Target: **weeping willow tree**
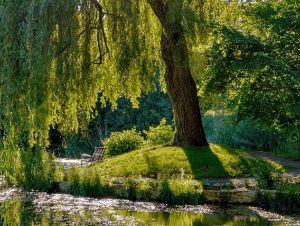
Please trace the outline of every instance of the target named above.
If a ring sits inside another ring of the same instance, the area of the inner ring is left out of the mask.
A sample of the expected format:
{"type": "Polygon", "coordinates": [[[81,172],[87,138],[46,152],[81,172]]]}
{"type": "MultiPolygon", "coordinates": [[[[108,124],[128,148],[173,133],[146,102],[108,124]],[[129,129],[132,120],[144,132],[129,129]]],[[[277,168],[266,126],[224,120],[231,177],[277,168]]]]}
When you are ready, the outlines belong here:
{"type": "Polygon", "coordinates": [[[28,140],[30,146],[48,146],[49,127],[57,126],[61,132],[77,131],[80,122],[89,122],[100,92],[102,102],[110,101],[115,106],[117,99],[122,96],[129,98],[134,105],[138,106],[137,98],[144,92],[148,92],[153,88],[155,71],[159,68],[163,75],[165,87],[172,101],[174,111],[176,130],[174,145],[188,145],[205,146],[207,143],[202,125],[196,86],[192,73],[198,72],[196,60],[199,56],[194,51],[203,40],[207,31],[207,21],[211,18],[221,16],[228,4],[224,1],[158,0],[51,0],[30,0],[26,1],[10,0],[0,0],[0,77],[1,129],[7,139],[15,143],[21,138],[28,140]]]}

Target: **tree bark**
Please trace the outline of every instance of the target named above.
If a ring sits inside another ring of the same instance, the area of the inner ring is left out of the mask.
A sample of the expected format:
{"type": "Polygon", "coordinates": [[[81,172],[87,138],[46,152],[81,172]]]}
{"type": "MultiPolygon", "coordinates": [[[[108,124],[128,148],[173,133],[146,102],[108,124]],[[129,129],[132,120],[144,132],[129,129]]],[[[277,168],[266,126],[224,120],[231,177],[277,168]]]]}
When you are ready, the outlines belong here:
{"type": "Polygon", "coordinates": [[[208,144],[205,135],[201,119],[199,100],[197,94],[196,85],[191,73],[187,45],[183,28],[181,23],[182,19],[180,15],[170,23],[167,20],[168,6],[162,0],[148,0],[148,2],[161,23],[163,28],[161,40],[161,45],[162,57],[166,66],[165,79],[167,90],[173,105],[176,129],[173,144],[177,146],[207,146],[208,144]]]}

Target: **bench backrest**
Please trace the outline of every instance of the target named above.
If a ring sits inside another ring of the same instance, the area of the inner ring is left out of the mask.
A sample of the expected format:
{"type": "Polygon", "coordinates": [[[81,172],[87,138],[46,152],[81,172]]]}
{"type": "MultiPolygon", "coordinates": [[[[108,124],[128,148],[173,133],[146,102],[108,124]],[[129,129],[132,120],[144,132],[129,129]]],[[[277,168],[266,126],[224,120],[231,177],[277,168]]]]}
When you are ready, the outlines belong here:
{"type": "Polygon", "coordinates": [[[92,156],[92,160],[91,158],[92,161],[97,161],[102,160],[105,148],[103,147],[95,147],[95,150],[92,156]]]}

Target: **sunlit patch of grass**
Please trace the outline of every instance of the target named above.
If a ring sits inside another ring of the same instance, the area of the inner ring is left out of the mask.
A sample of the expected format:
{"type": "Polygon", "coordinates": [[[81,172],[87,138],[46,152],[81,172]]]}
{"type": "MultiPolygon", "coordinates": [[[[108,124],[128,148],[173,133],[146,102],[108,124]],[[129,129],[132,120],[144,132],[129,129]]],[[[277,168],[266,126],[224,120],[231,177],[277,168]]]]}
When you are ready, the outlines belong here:
{"type": "Polygon", "coordinates": [[[250,177],[255,176],[260,184],[267,187],[273,184],[272,175],[275,172],[283,172],[284,168],[276,163],[253,158],[247,152],[223,146],[215,145],[211,145],[208,147],[199,148],[195,147],[181,147],[167,146],[149,147],[137,150],[111,158],[99,163],[95,163],[89,167],[81,168],[76,168],[66,173],[65,180],[71,186],[67,192],[76,195],[83,195],[100,197],[107,196],[111,196],[121,198],[152,200],[173,204],[198,204],[203,202],[203,195],[202,197],[203,185],[201,179],[206,178],[250,177]]]}
{"type": "Polygon", "coordinates": [[[278,171],[283,172],[284,170],[282,166],[274,162],[256,159],[247,154],[247,152],[223,146],[213,144],[208,147],[199,148],[195,147],[176,147],[172,146],[140,149],[115,157],[107,159],[103,162],[95,164],[87,168],[81,169],[87,173],[92,172],[97,173],[98,176],[119,177],[127,177],[138,176],[156,178],[189,178],[193,179],[210,178],[243,177],[255,176],[259,172],[269,172],[278,171]]]}

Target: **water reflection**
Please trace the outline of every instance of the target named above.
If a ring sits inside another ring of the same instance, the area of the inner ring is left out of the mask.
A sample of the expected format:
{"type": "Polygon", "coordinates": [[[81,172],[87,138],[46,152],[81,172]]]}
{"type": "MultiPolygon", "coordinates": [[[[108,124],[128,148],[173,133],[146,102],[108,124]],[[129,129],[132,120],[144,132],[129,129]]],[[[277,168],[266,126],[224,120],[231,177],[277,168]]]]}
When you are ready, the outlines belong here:
{"type": "Polygon", "coordinates": [[[267,212],[269,214],[267,218],[258,215],[264,212],[254,207],[232,206],[225,209],[217,206],[208,205],[194,206],[179,206],[171,208],[163,204],[148,203],[142,202],[132,202],[128,200],[80,198],[67,195],[51,195],[36,192],[24,193],[15,191],[0,191],[0,225],[156,225],[170,225],[174,226],[189,225],[265,225],[300,225],[300,223],[292,218],[280,216],[267,212]],[[276,217],[272,218],[273,214],[276,217]]]}
{"type": "Polygon", "coordinates": [[[203,213],[181,212],[176,211],[172,212],[157,212],[153,213],[149,212],[145,213],[146,212],[130,212],[125,210],[123,211],[117,211],[117,214],[120,214],[124,216],[129,216],[140,222],[141,224],[150,225],[195,225],[193,226],[211,225],[266,225],[264,226],[271,225],[280,225],[280,223],[273,223],[265,219],[255,216],[233,216],[225,214],[220,213],[208,214],[203,213]]]}

